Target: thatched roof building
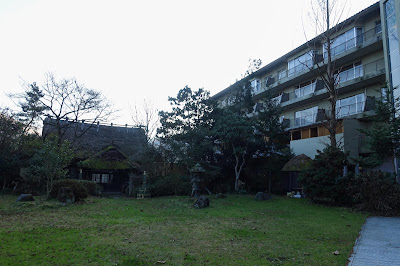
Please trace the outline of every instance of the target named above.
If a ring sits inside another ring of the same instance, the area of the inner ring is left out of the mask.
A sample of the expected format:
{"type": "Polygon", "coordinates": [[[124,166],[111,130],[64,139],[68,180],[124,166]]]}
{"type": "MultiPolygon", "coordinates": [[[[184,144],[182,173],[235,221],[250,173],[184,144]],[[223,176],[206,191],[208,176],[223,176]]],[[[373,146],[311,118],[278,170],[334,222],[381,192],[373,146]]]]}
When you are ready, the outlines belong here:
{"type": "Polygon", "coordinates": [[[282,171],[289,172],[299,172],[305,169],[311,165],[312,159],[306,155],[305,154],[301,154],[294,157],[286,163],[282,169],[282,171]]]}

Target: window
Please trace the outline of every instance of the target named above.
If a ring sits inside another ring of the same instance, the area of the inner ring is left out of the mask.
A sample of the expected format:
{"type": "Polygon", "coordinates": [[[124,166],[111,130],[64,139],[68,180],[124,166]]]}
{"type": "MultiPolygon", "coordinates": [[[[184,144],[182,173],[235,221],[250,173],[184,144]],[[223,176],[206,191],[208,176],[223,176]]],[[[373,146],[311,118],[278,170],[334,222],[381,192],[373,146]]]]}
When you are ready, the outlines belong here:
{"type": "Polygon", "coordinates": [[[93,181],[97,183],[111,183],[112,175],[108,174],[92,174],[92,181],[93,181]],[[110,178],[111,176],[111,180],[110,178]]]}
{"type": "Polygon", "coordinates": [[[336,101],[336,107],[337,117],[339,118],[355,114],[360,113],[364,111],[365,101],[364,93],[350,97],[346,98],[336,101]]]}
{"type": "Polygon", "coordinates": [[[101,183],[110,183],[110,175],[108,174],[102,174],[101,177],[101,183]]]}
{"type": "Polygon", "coordinates": [[[261,83],[260,80],[257,79],[252,81],[251,81],[250,85],[251,83],[252,92],[259,92],[261,87],[261,83]]]}
{"type": "Polygon", "coordinates": [[[295,113],[295,126],[303,126],[315,123],[317,114],[318,112],[318,107],[316,106],[311,108],[296,112],[295,113]]]}
{"type": "MultiPolygon", "coordinates": [[[[342,34],[335,38],[331,41],[331,56],[335,56],[348,50],[363,42],[363,29],[358,27],[355,27],[342,34]]],[[[324,58],[327,58],[327,47],[326,42],[323,46],[324,58]]]]}
{"type": "Polygon", "coordinates": [[[342,83],[359,77],[363,76],[363,68],[361,62],[358,62],[343,68],[342,69],[339,73],[335,75],[335,79],[336,79],[338,83],[342,83]]]}
{"type": "Polygon", "coordinates": [[[314,93],[316,85],[316,80],[312,81],[309,82],[305,83],[304,83],[298,86],[295,91],[295,98],[304,97],[302,96],[308,95],[314,93]]]}
{"type": "Polygon", "coordinates": [[[315,55],[318,52],[312,50],[288,62],[288,76],[290,76],[309,68],[310,67],[314,64],[314,60],[313,59],[315,55]]]}
{"type": "Polygon", "coordinates": [[[97,182],[95,183],[100,183],[100,174],[92,174],[92,181],[97,182]]]}
{"type": "Polygon", "coordinates": [[[283,70],[278,71],[278,79],[281,79],[286,77],[286,70],[283,69],[283,70]]]}

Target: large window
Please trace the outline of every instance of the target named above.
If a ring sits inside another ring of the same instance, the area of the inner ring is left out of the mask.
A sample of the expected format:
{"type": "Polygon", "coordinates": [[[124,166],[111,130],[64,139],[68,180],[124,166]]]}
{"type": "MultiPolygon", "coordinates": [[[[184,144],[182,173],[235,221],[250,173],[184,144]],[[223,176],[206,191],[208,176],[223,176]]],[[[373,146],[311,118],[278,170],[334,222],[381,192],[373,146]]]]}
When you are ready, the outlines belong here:
{"type": "Polygon", "coordinates": [[[316,106],[311,108],[296,112],[295,113],[295,126],[303,126],[311,124],[316,122],[316,119],[318,111],[318,107],[316,106]]]}
{"type": "Polygon", "coordinates": [[[316,85],[316,80],[299,85],[296,89],[295,92],[295,98],[303,97],[303,96],[314,93],[316,85]]]}
{"type": "Polygon", "coordinates": [[[359,113],[363,112],[365,105],[365,98],[364,93],[357,95],[339,100],[336,101],[336,106],[337,118],[339,118],[359,113]]]}
{"type": "Polygon", "coordinates": [[[398,88],[400,85],[400,60],[399,39],[399,35],[396,15],[395,6],[395,0],[388,0],[385,4],[385,9],[387,37],[388,52],[389,62],[389,66],[391,82],[392,87],[394,96],[396,98],[400,96],[400,91],[398,88]]]}
{"type": "Polygon", "coordinates": [[[342,69],[339,73],[335,75],[335,79],[336,79],[338,83],[342,83],[359,77],[363,76],[363,68],[361,62],[358,62],[343,68],[342,69]]]}
{"type": "Polygon", "coordinates": [[[283,69],[283,70],[278,71],[278,79],[281,79],[286,77],[287,75],[286,70],[283,69]]]}
{"type": "Polygon", "coordinates": [[[261,84],[260,80],[256,79],[252,81],[251,80],[251,85],[253,93],[259,92],[261,88],[261,84]]]}
{"type": "MultiPolygon", "coordinates": [[[[355,27],[342,34],[335,38],[331,41],[331,56],[335,56],[348,50],[363,42],[363,29],[358,27],[355,27]]],[[[324,58],[327,58],[327,47],[326,42],[323,46],[324,58]]]]}
{"type": "Polygon", "coordinates": [[[288,76],[294,75],[294,74],[302,71],[309,68],[310,67],[314,64],[314,60],[313,59],[315,55],[318,52],[314,51],[310,51],[288,62],[288,76]]]}

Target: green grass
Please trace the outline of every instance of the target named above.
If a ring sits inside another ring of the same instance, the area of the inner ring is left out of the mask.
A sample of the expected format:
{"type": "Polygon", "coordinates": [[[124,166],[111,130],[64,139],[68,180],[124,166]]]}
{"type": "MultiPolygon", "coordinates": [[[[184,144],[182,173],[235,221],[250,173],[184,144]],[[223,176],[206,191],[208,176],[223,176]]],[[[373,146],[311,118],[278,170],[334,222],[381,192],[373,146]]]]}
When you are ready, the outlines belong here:
{"type": "Polygon", "coordinates": [[[40,198],[34,202],[16,203],[16,196],[0,196],[0,265],[7,265],[139,265],[164,264],[172,265],[345,265],[367,214],[353,213],[347,209],[326,207],[310,204],[307,200],[276,197],[268,201],[255,201],[249,196],[231,196],[221,199],[210,198],[211,207],[203,209],[191,208],[192,200],[185,197],[169,197],[140,200],[123,198],[88,198],[84,204],[76,204],[64,207],[58,205],[57,201],[46,201],[40,198]],[[341,253],[338,255],[331,254],[337,250],[341,253]]]}

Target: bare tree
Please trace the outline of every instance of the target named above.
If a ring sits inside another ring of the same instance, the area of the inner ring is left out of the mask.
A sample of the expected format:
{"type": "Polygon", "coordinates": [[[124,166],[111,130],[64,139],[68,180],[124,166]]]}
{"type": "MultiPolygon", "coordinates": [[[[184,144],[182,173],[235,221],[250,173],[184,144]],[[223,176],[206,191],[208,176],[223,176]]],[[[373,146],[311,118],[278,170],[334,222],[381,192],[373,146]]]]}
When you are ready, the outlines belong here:
{"type": "MultiPolygon", "coordinates": [[[[316,33],[320,36],[319,40],[322,44],[324,49],[324,58],[323,63],[317,64],[316,70],[308,66],[310,70],[316,72],[316,74],[324,83],[329,96],[328,98],[330,105],[330,109],[328,113],[324,112],[326,124],[325,125],[329,132],[330,146],[335,148],[337,145],[336,135],[338,123],[337,117],[336,102],[338,97],[339,81],[340,76],[338,75],[340,71],[337,67],[332,54],[332,44],[334,40],[333,36],[347,25],[340,23],[344,10],[344,6],[339,6],[337,0],[311,0],[312,4],[312,9],[310,15],[310,20],[314,20],[316,33]]],[[[308,43],[310,47],[315,47],[315,43],[309,42],[308,43]]]]}
{"type": "Polygon", "coordinates": [[[158,110],[152,101],[144,98],[142,105],[138,106],[135,102],[135,105],[130,107],[131,111],[131,117],[133,122],[135,126],[142,127],[144,128],[146,137],[149,144],[153,144],[154,143],[156,131],[159,124],[158,110]]]}
{"type": "MultiPolygon", "coordinates": [[[[57,80],[52,72],[45,75],[45,81],[40,87],[37,83],[25,84],[25,93],[10,96],[20,99],[19,104],[22,110],[20,116],[27,121],[27,125],[32,128],[37,122],[44,121],[47,117],[52,118],[52,125],[55,129],[60,142],[70,124],[64,121],[74,121],[83,120],[90,121],[93,125],[99,121],[106,120],[114,111],[109,101],[98,91],[86,88],[83,84],[78,83],[75,78],[66,78],[57,80]]],[[[75,132],[75,139],[81,136],[87,131],[75,132]]]]}

